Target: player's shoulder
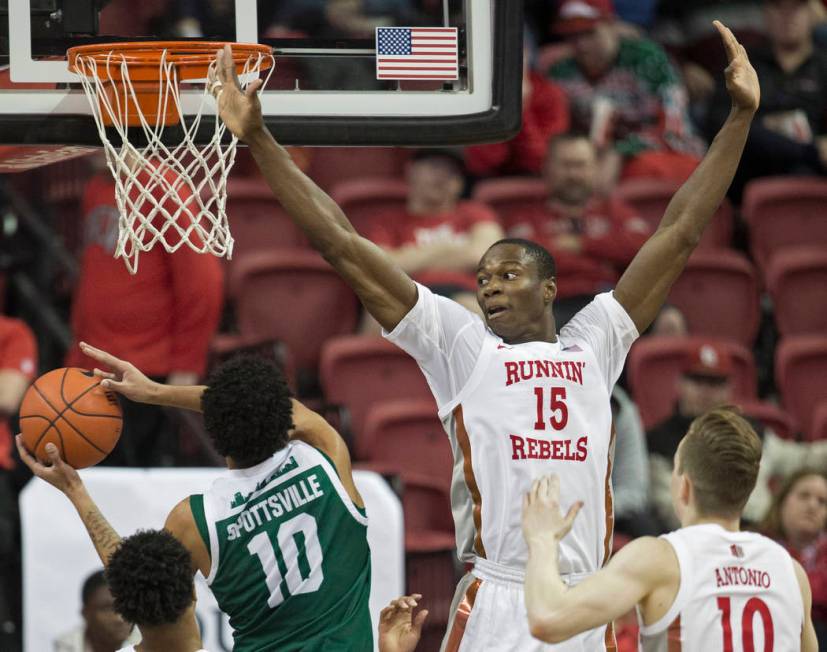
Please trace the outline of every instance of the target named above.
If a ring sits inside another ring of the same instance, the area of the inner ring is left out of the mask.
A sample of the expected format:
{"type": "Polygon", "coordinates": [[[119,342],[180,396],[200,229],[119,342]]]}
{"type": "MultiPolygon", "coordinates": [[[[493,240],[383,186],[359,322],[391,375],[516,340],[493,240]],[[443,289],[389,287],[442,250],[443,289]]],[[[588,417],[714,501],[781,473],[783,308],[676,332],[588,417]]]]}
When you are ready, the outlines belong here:
{"type": "Polygon", "coordinates": [[[678,572],[677,556],[674,547],[664,537],[643,536],[633,540],[621,548],[614,556],[618,559],[622,558],[624,563],[646,573],[658,575],[672,571],[678,572]]]}

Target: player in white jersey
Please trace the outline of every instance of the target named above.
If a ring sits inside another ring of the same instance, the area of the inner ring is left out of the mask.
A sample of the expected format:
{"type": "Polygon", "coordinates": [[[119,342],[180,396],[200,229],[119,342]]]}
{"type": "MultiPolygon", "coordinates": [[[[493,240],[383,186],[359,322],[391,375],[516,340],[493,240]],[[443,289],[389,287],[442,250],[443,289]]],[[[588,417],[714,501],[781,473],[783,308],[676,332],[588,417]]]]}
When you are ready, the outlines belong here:
{"type": "MultiPolygon", "coordinates": [[[[734,109],[696,171],[673,198],[660,225],[628,267],[613,293],[601,294],[558,334],[551,306],[557,293],[553,258],[541,246],[521,240],[504,240],[490,247],[478,265],[478,297],[482,318],[414,283],[380,248],[357,234],[339,207],[292,163],[289,155],[264,127],[254,82],[242,93],[227,49],[220,54],[212,87],[223,122],[239,138],[245,141],[276,197],[310,241],[350,285],[390,339],[416,358],[432,389],[452,445],[455,461],[451,492],[460,558],[475,566],[458,588],[443,649],[535,651],[548,648],[531,637],[525,616],[522,594],[526,553],[519,526],[520,497],[539,473],[558,472],[585,498],[584,518],[564,547],[561,565],[572,583],[598,570],[607,558],[612,529],[610,474],[612,450],[610,393],[631,343],[653,320],[725,194],[735,172],[759,99],[758,79],[743,50],[729,31],[719,26],[730,63],[726,75],[734,109]]],[[[612,636],[601,627],[561,649],[599,651],[612,636]]],[[[450,266],[456,257],[447,251],[435,264],[450,266]]]]}
{"type": "Polygon", "coordinates": [[[529,623],[532,633],[543,641],[558,642],[624,615],[636,606],[641,623],[640,646],[641,652],[816,652],[818,647],[811,617],[811,594],[806,572],[781,546],[760,534],[738,530],[742,511],[755,485],[761,457],[761,442],[751,426],[731,409],[721,407],[695,419],[675,454],[671,497],[683,528],[658,538],[646,537],[630,542],[615,555],[605,568],[576,586],[567,585],[558,570],[559,548],[576,519],[581,503],[573,503],[564,517],[559,507],[572,501],[561,500],[560,479],[554,476],[537,479],[524,499],[524,533],[530,550],[525,591],[529,623]]]}

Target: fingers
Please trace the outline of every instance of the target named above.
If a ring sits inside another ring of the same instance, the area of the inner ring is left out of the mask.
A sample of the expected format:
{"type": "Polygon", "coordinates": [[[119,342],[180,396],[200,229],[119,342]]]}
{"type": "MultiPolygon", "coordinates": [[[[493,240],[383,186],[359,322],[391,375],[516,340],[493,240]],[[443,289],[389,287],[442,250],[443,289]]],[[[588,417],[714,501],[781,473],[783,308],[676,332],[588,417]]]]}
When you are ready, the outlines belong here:
{"type": "Polygon", "coordinates": [[[37,474],[38,467],[43,467],[28,451],[23,444],[23,439],[22,434],[17,434],[15,438],[17,449],[21,459],[36,476],[37,474]]]}
{"type": "Polygon", "coordinates": [[[737,40],[729,28],[728,28],[719,21],[715,20],[713,24],[716,28],[721,36],[725,49],[727,57],[727,61],[730,62],[740,54],[742,49],[737,40]]]}
{"type": "Polygon", "coordinates": [[[114,356],[103,350],[95,348],[84,342],[80,342],[79,347],[84,354],[92,358],[117,371],[123,371],[128,367],[129,363],[114,356]]]}
{"type": "Polygon", "coordinates": [[[414,619],[412,626],[417,635],[417,636],[421,636],[421,630],[429,613],[428,609],[423,609],[418,613],[414,619]]]}
{"type": "Polygon", "coordinates": [[[578,514],[584,505],[583,501],[578,501],[570,507],[565,517],[565,521],[569,528],[571,528],[578,514]]]}
{"type": "Polygon", "coordinates": [[[241,86],[237,74],[231,48],[229,44],[225,44],[224,48],[217,53],[217,72],[219,82],[226,85],[233,85],[240,90],[241,86]]]}
{"type": "Polygon", "coordinates": [[[102,379],[107,379],[112,380],[116,379],[116,375],[112,373],[108,372],[96,368],[92,371],[94,375],[102,379]]]}
{"type": "Polygon", "coordinates": [[[265,81],[259,78],[254,80],[246,87],[245,92],[245,96],[252,97],[262,86],[265,81]]]}

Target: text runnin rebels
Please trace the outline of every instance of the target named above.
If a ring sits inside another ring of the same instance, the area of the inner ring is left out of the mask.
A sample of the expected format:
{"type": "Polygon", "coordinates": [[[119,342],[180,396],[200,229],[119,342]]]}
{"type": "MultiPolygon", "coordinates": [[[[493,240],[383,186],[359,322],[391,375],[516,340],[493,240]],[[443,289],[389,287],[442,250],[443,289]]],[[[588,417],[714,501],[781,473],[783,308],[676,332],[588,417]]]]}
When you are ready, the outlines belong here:
{"type": "Polygon", "coordinates": [[[562,361],[540,360],[528,360],[519,362],[509,361],[504,363],[506,374],[506,386],[536,378],[560,378],[583,385],[583,370],[585,366],[585,361],[562,361]]]}

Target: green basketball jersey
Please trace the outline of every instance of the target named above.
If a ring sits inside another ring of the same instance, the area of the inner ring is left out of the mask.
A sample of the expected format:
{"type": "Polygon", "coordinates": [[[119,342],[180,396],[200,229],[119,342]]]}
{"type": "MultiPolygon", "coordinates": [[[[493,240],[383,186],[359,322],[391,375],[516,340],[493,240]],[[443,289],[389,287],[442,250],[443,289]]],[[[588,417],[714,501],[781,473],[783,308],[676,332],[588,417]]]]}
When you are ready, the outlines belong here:
{"type": "Polygon", "coordinates": [[[234,631],[235,652],[269,651],[368,651],[373,649],[372,625],[368,607],[371,569],[367,535],[367,521],[364,511],[355,506],[346,492],[331,461],[320,451],[302,442],[293,442],[256,467],[227,471],[204,493],[189,498],[196,523],[211,555],[211,567],[207,581],[220,607],[228,616],[234,631]]]}

